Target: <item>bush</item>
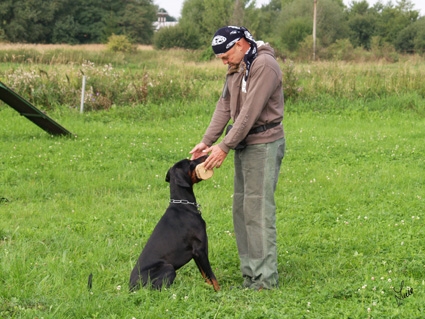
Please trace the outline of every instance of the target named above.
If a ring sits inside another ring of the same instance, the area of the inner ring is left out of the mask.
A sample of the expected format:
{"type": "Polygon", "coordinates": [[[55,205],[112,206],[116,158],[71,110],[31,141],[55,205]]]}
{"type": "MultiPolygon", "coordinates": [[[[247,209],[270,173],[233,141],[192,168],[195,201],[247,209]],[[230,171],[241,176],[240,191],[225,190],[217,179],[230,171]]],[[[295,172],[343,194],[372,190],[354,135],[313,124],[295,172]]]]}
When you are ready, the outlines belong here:
{"type": "Polygon", "coordinates": [[[323,57],[327,59],[340,60],[351,61],[354,57],[354,48],[349,39],[340,39],[335,42],[325,49],[324,48],[321,52],[321,57],[323,57]]]}
{"type": "Polygon", "coordinates": [[[3,29],[1,27],[0,29],[0,44],[1,42],[5,42],[7,41],[7,37],[3,29]]]}
{"type": "Polygon", "coordinates": [[[369,51],[373,54],[372,55],[375,60],[381,60],[383,59],[389,62],[397,62],[399,59],[399,55],[395,50],[394,46],[385,41],[380,37],[372,37],[371,46],[371,50],[369,51]]]}
{"type": "Polygon", "coordinates": [[[282,36],[282,41],[288,50],[293,52],[297,50],[300,44],[303,40],[307,36],[312,33],[311,22],[303,18],[295,18],[287,23],[283,29],[281,34],[282,36]]]}
{"type": "Polygon", "coordinates": [[[189,28],[185,28],[179,25],[172,27],[163,28],[156,32],[154,36],[154,47],[157,49],[169,49],[173,48],[196,49],[200,48],[200,42],[199,35],[193,30],[189,28]]]}
{"type": "Polygon", "coordinates": [[[285,100],[292,99],[296,99],[302,90],[302,87],[299,86],[299,79],[297,75],[295,70],[295,66],[294,62],[290,60],[286,60],[282,71],[283,75],[283,88],[285,99],[285,100]]]}
{"type": "MultiPolygon", "coordinates": [[[[299,59],[309,61],[307,60],[312,60],[313,56],[313,39],[312,35],[309,35],[305,37],[303,41],[299,43],[299,46],[296,52],[298,54],[294,55],[299,59]]],[[[317,54],[319,51],[321,47],[320,42],[317,38],[316,40],[316,57],[317,59],[317,54]]]]}
{"type": "Polygon", "coordinates": [[[209,45],[208,47],[203,50],[202,49],[201,55],[199,60],[202,61],[208,61],[212,60],[215,56],[215,54],[211,46],[209,45]]]}
{"type": "Polygon", "coordinates": [[[107,44],[108,50],[115,52],[132,52],[136,51],[136,46],[132,44],[130,40],[124,35],[117,35],[113,34],[108,38],[108,42],[107,44]]]}

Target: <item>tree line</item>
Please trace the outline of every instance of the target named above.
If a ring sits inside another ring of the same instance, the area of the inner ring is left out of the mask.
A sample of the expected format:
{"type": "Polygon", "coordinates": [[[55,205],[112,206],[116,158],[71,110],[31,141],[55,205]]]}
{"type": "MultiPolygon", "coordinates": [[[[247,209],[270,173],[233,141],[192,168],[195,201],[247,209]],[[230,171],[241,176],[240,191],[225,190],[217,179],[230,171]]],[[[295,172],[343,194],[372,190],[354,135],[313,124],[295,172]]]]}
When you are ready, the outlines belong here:
{"type": "MultiPolygon", "coordinates": [[[[421,17],[410,0],[396,0],[395,5],[390,1],[385,4],[380,1],[371,6],[366,0],[354,1],[347,7],[342,0],[317,0],[317,45],[319,49],[334,48],[334,52],[344,48],[360,48],[369,50],[376,46],[405,53],[425,53],[425,17],[421,17]]],[[[208,42],[216,29],[221,26],[228,24],[244,25],[252,32],[256,39],[265,39],[281,51],[302,53],[305,47],[310,54],[312,43],[314,0],[273,0],[260,8],[256,8],[254,1],[244,0],[185,0],[179,27],[187,31],[182,31],[181,35],[190,34],[190,30],[195,30],[202,38],[200,43],[208,42]]]]}
{"type": "Polygon", "coordinates": [[[39,0],[0,0],[0,41],[27,43],[41,43],[49,44],[64,43],[71,44],[104,43],[111,34],[125,34],[137,43],[150,44],[153,36],[152,21],[155,21],[157,8],[151,0],[39,0]]]}
{"type": "MultiPolygon", "coordinates": [[[[225,25],[244,25],[252,32],[256,39],[263,39],[273,44],[277,50],[302,54],[303,50],[311,52],[314,0],[271,0],[267,5],[257,8],[254,0],[184,0],[181,17],[177,26],[154,32],[152,23],[157,20],[156,14],[159,8],[150,0],[66,0],[56,1],[34,0],[2,0],[0,4],[0,41],[31,43],[66,43],[70,44],[105,43],[111,34],[125,35],[135,43],[155,45],[159,48],[179,47],[193,49],[208,48],[213,34],[216,29],[225,25]]],[[[340,0],[317,0],[317,45],[319,49],[333,48],[333,53],[340,48],[360,48],[369,50],[376,46],[406,53],[425,54],[425,18],[420,15],[410,0],[396,0],[396,4],[379,2],[371,6],[366,0],[353,1],[347,6],[340,0]]],[[[172,16],[166,20],[175,20],[172,16]]]]}

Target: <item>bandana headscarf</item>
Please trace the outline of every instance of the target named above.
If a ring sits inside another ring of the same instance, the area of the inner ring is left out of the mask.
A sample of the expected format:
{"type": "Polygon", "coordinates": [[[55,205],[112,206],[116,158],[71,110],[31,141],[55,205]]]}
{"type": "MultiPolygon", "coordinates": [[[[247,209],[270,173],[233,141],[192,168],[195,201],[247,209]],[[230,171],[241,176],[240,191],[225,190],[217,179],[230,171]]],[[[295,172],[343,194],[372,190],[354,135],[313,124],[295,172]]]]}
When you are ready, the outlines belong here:
{"type": "Polygon", "coordinates": [[[247,80],[249,73],[250,68],[252,63],[257,56],[257,46],[255,41],[251,33],[244,27],[231,26],[227,26],[220,29],[215,32],[212,42],[212,48],[215,54],[218,55],[226,53],[230,49],[234,46],[236,42],[240,40],[241,38],[245,38],[250,44],[250,48],[245,54],[244,58],[244,62],[246,66],[245,77],[245,81],[247,80]]]}

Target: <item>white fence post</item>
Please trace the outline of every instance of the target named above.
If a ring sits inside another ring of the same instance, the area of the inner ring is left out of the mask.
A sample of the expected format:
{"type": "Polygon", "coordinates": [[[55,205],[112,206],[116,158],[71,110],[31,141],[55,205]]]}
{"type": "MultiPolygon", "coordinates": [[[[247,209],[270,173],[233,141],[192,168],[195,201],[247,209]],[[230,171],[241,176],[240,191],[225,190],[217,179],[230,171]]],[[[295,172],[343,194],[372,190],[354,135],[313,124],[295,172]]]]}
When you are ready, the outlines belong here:
{"type": "Polygon", "coordinates": [[[83,113],[84,109],[84,103],[85,89],[86,81],[86,77],[87,76],[83,75],[82,82],[81,100],[80,107],[80,113],[83,113]]]}

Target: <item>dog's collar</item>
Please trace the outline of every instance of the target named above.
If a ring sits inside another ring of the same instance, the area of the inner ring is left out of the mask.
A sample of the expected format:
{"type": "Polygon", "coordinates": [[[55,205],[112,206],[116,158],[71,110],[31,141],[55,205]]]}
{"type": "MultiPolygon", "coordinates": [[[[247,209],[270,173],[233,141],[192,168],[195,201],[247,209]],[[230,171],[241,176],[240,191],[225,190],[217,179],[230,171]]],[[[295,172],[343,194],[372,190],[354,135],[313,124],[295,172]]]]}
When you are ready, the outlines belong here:
{"type": "Polygon", "coordinates": [[[196,203],[197,202],[191,202],[187,200],[178,200],[170,199],[170,203],[173,204],[177,204],[192,205],[196,207],[199,214],[201,214],[201,210],[200,209],[201,205],[196,203]]]}

